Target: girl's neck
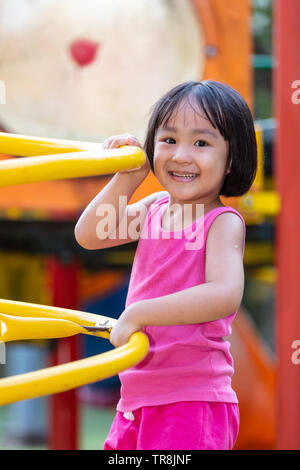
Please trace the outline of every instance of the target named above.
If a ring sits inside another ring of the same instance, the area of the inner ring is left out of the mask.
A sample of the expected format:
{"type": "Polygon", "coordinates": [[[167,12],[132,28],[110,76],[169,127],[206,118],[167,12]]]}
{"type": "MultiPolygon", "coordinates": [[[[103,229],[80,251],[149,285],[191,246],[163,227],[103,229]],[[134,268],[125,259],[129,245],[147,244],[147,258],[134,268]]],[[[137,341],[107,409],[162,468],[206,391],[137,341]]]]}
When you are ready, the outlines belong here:
{"type": "MultiPolygon", "coordinates": [[[[205,214],[218,207],[224,207],[224,205],[221,201],[219,196],[215,198],[199,201],[201,200],[193,201],[180,201],[173,198],[169,192],[169,206],[167,210],[169,210],[172,206],[176,205],[181,206],[178,210],[180,209],[182,210],[184,209],[184,205],[190,205],[192,209],[193,213],[196,212],[197,205],[202,205],[204,214],[205,214]]],[[[172,212],[176,212],[176,206],[174,211],[174,208],[172,212]]]]}
{"type": "Polygon", "coordinates": [[[184,224],[184,227],[190,225],[201,216],[206,214],[212,210],[218,207],[225,207],[219,199],[205,203],[197,201],[191,202],[186,201],[182,202],[178,201],[173,203],[169,193],[169,204],[163,214],[162,219],[162,229],[169,230],[173,223],[179,222],[184,224]],[[187,210],[185,205],[189,206],[187,210]],[[174,205],[177,204],[178,206],[174,205]]]}

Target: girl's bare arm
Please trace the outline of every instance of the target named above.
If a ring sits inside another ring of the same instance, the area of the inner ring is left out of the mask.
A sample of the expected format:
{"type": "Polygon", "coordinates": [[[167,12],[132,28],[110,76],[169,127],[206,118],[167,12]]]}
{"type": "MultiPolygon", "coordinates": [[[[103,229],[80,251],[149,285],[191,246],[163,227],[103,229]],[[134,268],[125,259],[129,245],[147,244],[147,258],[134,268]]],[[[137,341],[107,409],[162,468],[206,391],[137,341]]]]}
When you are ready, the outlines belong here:
{"type": "MultiPolygon", "coordinates": [[[[134,192],[147,176],[150,170],[150,165],[148,159],[142,168],[134,170],[123,171],[116,173],[110,181],[94,199],[89,204],[81,215],[75,227],[75,237],[78,243],[85,249],[92,250],[107,248],[132,242],[138,240],[145,218],[148,207],[159,197],[165,192],[159,192],[152,194],[133,204],[128,204],[134,192]],[[131,222],[138,218],[139,223],[136,230],[132,230],[131,222]]],[[[103,148],[117,148],[123,145],[130,145],[141,146],[135,137],[128,134],[113,136],[104,142],[103,148]]]]}

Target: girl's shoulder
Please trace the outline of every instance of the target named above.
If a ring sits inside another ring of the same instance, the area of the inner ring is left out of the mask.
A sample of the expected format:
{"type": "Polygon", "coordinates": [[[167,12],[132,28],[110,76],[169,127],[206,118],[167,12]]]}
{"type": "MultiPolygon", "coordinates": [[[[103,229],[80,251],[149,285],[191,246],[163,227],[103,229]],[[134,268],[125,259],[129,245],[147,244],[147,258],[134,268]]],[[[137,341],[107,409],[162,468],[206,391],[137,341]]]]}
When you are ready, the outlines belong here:
{"type": "Polygon", "coordinates": [[[169,197],[169,193],[166,191],[161,191],[154,194],[156,195],[155,202],[165,202],[166,198],[168,201],[169,197]]]}
{"type": "Polygon", "coordinates": [[[217,244],[221,240],[219,239],[238,240],[243,247],[243,252],[245,247],[246,229],[245,222],[242,215],[235,209],[229,206],[224,206],[211,210],[207,215],[208,219],[208,223],[206,229],[209,233],[210,239],[215,239],[217,244]]]}
{"type": "Polygon", "coordinates": [[[222,221],[222,223],[226,224],[227,223],[231,220],[239,220],[239,223],[242,223],[243,226],[245,226],[245,222],[243,217],[237,210],[230,206],[219,206],[206,214],[206,218],[210,219],[212,223],[215,219],[223,220],[222,221]]]}
{"type": "Polygon", "coordinates": [[[166,204],[169,200],[169,193],[166,191],[160,191],[158,192],[153,194],[153,200],[151,206],[152,207],[159,207],[164,204],[166,204]]]}

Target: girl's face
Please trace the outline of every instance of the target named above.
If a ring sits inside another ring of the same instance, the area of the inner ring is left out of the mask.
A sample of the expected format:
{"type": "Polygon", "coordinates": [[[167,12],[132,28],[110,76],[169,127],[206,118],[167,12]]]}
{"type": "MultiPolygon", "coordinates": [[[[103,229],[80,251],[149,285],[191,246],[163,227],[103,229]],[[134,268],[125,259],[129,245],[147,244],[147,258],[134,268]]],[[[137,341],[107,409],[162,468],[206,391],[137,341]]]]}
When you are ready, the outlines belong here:
{"type": "Polygon", "coordinates": [[[180,104],[167,124],[163,124],[158,128],[155,139],[154,156],[154,167],[155,175],[161,184],[170,193],[170,203],[186,204],[191,203],[201,203],[212,207],[220,204],[219,193],[226,175],[230,171],[228,163],[229,144],[224,139],[218,130],[213,127],[197,104],[192,107],[189,103],[185,102],[180,104]]]}

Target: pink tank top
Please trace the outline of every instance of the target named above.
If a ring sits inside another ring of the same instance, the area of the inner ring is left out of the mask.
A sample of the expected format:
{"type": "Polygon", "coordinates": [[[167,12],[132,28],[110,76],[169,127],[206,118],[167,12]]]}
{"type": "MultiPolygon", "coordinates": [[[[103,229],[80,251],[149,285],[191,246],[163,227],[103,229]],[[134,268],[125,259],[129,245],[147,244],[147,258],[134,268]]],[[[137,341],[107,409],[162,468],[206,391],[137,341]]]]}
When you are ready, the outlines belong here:
{"type": "MultiPolygon", "coordinates": [[[[234,372],[233,361],[230,351],[230,343],[223,338],[231,334],[231,324],[237,312],[233,312],[230,316],[218,320],[196,324],[161,326],[146,326],[144,330],[150,340],[149,352],[139,364],[119,374],[121,385],[121,397],[116,409],[123,412],[131,411],[144,406],[152,406],[183,401],[206,401],[239,403],[237,397],[231,386],[231,378],[234,372]]],[[[233,212],[241,218],[244,228],[244,251],[246,226],[242,216],[234,209],[228,206],[216,208],[195,220],[193,224],[180,231],[169,232],[162,229],[161,223],[163,214],[169,203],[169,196],[165,196],[150,206],[139,240],[130,277],[126,306],[141,300],[164,296],[205,282],[205,249],[208,231],[212,223],[219,214],[226,212],[233,212]],[[188,241],[190,248],[186,250],[188,241]]]]}

